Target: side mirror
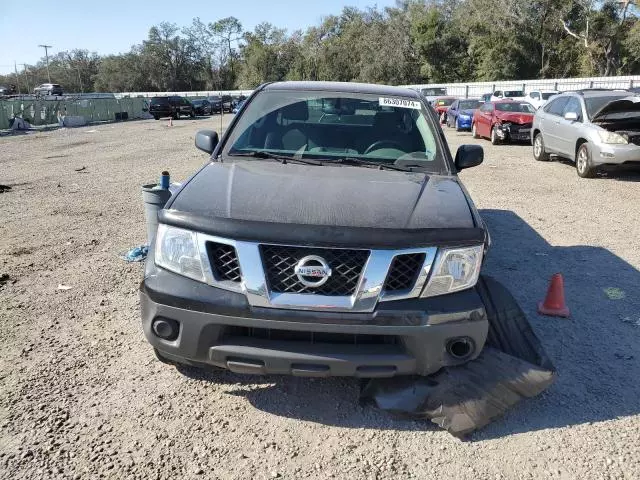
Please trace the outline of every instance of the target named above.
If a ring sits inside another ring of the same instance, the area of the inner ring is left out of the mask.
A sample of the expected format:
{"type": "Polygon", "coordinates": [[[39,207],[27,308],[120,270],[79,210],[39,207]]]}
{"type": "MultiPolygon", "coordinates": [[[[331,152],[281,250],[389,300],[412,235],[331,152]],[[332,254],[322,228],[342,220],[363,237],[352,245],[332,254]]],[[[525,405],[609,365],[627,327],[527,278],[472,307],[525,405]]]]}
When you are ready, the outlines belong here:
{"type": "Polygon", "coordinates": [[[565,119],[571,121],[576,121],[578,120],[578,116],[576,112],[566,112],[564,116],[565,119]]]}
{"type": "Polygon", "coordinates": [[[215,131],[209,130],[201,130],[196,133],[195,140],[195,145],[198,149],[210,154],[214,151],[219,141],[218,135],[215,131]]]}
{"type": "Polygon", "coordinates": [[[483,162],[484,156],[484,152],[482,146],[471,144],[461,145],[456,152],[455,165],[459,171],[468,168],[474,167],[479,165],[483,162]]]}

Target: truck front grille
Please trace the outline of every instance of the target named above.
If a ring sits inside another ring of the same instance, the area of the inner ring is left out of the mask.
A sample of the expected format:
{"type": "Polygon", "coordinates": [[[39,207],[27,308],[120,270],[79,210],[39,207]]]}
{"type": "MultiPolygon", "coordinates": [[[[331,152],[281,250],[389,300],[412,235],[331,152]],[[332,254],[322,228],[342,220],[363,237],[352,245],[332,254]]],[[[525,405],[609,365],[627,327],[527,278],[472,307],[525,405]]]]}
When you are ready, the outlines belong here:
{"type": "Polygon", "coordinates": [[[392,292],[405,291],[413,288],[425,260],[425,253],[413,253],[409,254],[404,254],[395,256],[391,264],[387,278],[384,285],[384,292],[392,292]]]}
{"type": "Polygon", "coordinates": [[[260,248],[268,284],[271,292],[280,293],[305,293],[329,296],[350,296],[357,290],[361,275],[370,253],[368,250],[316,248],[270,245],[262,244],[260,248]],[[324,285],[317,287],[309,287],[300,282],[294,270],[299,261],[309,255],[316,255],[322,257],[332,270],[332,274],[324,285]]]}
{"type": "Polygon", "coordinates": [[[220,281],[241,282],[241,270],[237,255],[236,250],[233,246],[221,243],[207,242],[207,251],[216,280],[220,281]]]}
{"type": "Polygon", "coordinates": [[[312,344],[340,344],[363,345],[396,345],[401,343],[397,336],[385,335],[351,334],[341,333],[300,331],[233,326],[226,326],[222,337],[227,338],[231,337],[235,338],[244,337],[266,340],[298,342],[312,344]]]}

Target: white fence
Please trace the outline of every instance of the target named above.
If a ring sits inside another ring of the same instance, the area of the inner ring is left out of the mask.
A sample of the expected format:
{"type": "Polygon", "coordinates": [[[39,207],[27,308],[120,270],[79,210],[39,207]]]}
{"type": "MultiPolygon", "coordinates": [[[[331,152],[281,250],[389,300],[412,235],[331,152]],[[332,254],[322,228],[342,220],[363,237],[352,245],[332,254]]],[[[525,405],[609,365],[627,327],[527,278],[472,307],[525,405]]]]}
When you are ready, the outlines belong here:
{"type": "Polygon", "coordinates": [[[176,95],[186,97],[197,97],[202,98],[212,96],[230,95],[233,96],[249,96],[252,92],[252,90],[230,90],[228,91],[199,91],[177,92],[130,92],[113,94],[117,98],[124,98],[131,97],[129,98],[141,97],[148,98],[158,96],[163,96],[176,95]]]}
{"type": "Polygon", "coordinates": [[[640,87],[640,75],[633,76],[603,77],[552,79],[544,79],[488,82],[457,83],[412,85],[406,85],[411,88],[424,88],[437,87],[446,88],[448,95],[463,97],[476,97],[499,90],[522,90],[527,93],[533,90],[553,90],[564,91],[591,88],[602,88],[625,89],[636,87],[640,87]]]}

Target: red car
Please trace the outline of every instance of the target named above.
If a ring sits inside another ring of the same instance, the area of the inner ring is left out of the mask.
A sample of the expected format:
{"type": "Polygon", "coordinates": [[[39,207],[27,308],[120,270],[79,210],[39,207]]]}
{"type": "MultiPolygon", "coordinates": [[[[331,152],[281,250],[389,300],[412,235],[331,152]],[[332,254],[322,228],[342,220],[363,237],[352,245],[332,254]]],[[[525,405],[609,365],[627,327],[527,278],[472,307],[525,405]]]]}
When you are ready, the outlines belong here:
{"type": "Polygon", "coordinates": [[[433,106],[437,113],[440,119],[440,123],[444,124],[447,119],[447,112],[449,108],[452,104],[458,98],[447,96],[437,97],[433,102],[433,106]]]}
{"type": "Polygon", "coordinates": [[[472,123],[472,133],[474,138],[478,138],[483,137],[491,139],[492,144],[496,144],[515,141],[530,142],[531,136],[531,131],[535,109],[532,105],[526,102],[507,100],[484,103],[481,107],[474,112],[472,123]]]}

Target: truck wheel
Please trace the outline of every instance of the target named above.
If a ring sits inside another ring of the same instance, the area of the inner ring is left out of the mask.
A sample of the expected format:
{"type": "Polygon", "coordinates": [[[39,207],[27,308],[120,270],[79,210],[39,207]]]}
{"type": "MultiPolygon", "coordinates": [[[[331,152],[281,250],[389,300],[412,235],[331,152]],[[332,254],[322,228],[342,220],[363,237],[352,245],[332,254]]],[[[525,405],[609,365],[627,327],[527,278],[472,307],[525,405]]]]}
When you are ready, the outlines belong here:
{"type": "Polygon", "coordinates": [[[180,116],[179,112],[175,112],[173,115],[173,119],[178,120],[180,116]]]}
{"type": "Polygon", "coordinates": [[[155,120],[159,120],[159,116],[158,115],[154,115],[153,117],[155,120]]]}
{"type": "Polygon", "coordinates": [[[495,125],[494,125],[491,130],[491,134],[490,138],[492,145],[496,145],[500,144],[500,140],[497,134],[497,129],[495,125]]]}
{"type": "Polygon", "coordinates": [[[459,117],[456,117],[455,124],[455,130],[456,132],[460,132],[462,130],[459,125],[459,117]]]}
{"type": "Polygon", "coordinates": [[[475,140],[476,139],[480,138],[477,132],[477,128],[475,123],[473,123],[472,126],[472,136],[475,140]]]}
{"type": "Polygon", "coordinates": [[[587,143],[583,143],[579,148],[577,153],[575,162],[577,174],[582,178],[594,178],[596,171],[591,162],[591,156],[589,147],[587,143]]]}
{"type": "Polygon", "coordinates": [[[543,138],[541,133],[539,131],[534,138],[533,147],[533,155],[535,160],[540,161],[548,161],[550,158],[549,154],[545,150],[543,138]]]}

